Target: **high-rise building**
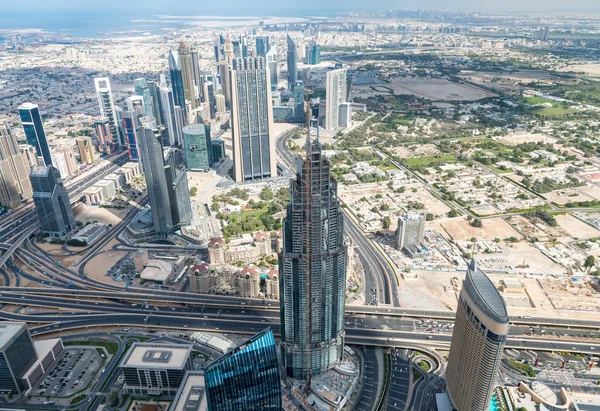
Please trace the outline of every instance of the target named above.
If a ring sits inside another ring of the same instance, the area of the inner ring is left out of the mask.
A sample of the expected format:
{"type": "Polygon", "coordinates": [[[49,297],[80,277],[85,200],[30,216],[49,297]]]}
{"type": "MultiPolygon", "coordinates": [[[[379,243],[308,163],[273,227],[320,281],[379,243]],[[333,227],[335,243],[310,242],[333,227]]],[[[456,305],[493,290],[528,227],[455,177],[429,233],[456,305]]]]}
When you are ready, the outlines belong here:
{"type": "MultiPolygon", "coordinates": [[[[218,63],[219,75],[221,84],[221,88],[223,95],[225,99],[225,108],[230,110],[231,106],[231,80],[229,76],[229,64],[225,61],[223,61],[218,63]]],[[[210,95],[207,101],[211,102],[210,101],[210,95]]],[[[216,98],[215,101],[216,104],[216,98]]]]}
{"type": "Polygon", "coordinates": [[[325,128],[329,131],[335,131],[339,126],[339,108],[341,104],[346,101],[347,92],[346,75],[346,69],[336,69],[335,70],[331,70],[326,73],[326,97],[325,128]]]}
{"type": "Polygon", "coordinates": [[[28,388],[23,384],[22,379],[30,368],[38,359],[34,344],[29,333],[26,323],[6,322],[0,322],[0,392],[7,393],[20,393],[28,388]]]}
{"type": "Polygon", "coordinates": [[[352,113],[352,103],[348,102],[344,102],[340,104],[339,111],[338,123],[340,128],[346,128],[350,126],[351,125],[352,113]]]}
{"type": "Polygon", "coordinates": [[[86,136],[81,136],[76,139],[77,144],[80,155],[80,159],[83,164],[91,164],[95,161],[95,157],[94,150],[91,138],[86,136]]]}
{"type": "Polygon", "coordinates": [[[196,98],[200,101],[202,90],[202,77],[200,68],[199,57],[198,51],[194,48],[190,48],[190,50],[192,65],[193,77],[195,85],[196,94],[196,98]]]}
{"type": "Polygon", "coordinates": [[[227,35],[224,46],[225,61],[229,64],[232,64],[234,58],[234,50],[232,42],[229,36],[229,34],[227,34],[227,35]]]}
{"type": "Polygon", "coordinates": [[[78,171],[79,167],[75,158],[75,155],[72,148],[68,146],[59,146],[54,150],[58,153],[62,153],[64,156],[68,173],[70,176],[78,171]]]}
{"type": "Polygon", "coordinates": [[[140,160],[144,171],[155,231],[158,237],[163,238],[167,238],[174,225],[172,218],[172,214],[169,193],[169,187],[166,176],[161,133],[157,130],[155,122],[146,116],[139,119],[139,125],[137,133],[138,141],[140,152],[140,160]]]}
{"type": "Polygon", "coordinates": [[[21,121],[28,144],[29,144],[35,147],[38,158],[38,163],[41,165],[51,166],[51,155],[38,106],[31,103],[23,103],[18,109],[21,121]]]}
{"type": "Polygon", "coordinates": [[[128,111],[137,112],[141,117],[146,115],[145,105],[143,96],[135,95],[129,97],[125,99],[125,105],[128,111]]]}
{"type": "Polygon", "coordinates": [[[255,44],[256,56],[254,57],[259,57],[266,58],[266,54],[267,54],[270,48],[269,43],[269,37],[267,36],[257,36],[255,39],[255,44]]]}
{"type": "Polygon", "coordinates": [[[192,219],[192,212],[186,171],[180,160],[181,152],[172,148],[169,148],[163,151],[165,166],[165,171],[167,184],[169,195],[169,202],[172,216],[173,226],[182,226],[189,225],[192,219]]]}
{"type": "Polygon", "coordinates": [[[216,113],[218,114],[222,114],[226,112],[226,108],[225,97],[223,94],[218,94],[215,96],[216,106],[216,113]]]}
{"type": "Polygon", "coordinates": [[[100,110],[100,115],[107,118],[110,123],[112,140],[112,150],[124,144],[124,142],[120,133],[120,129],[114,103],[109,79],[106,76],[101,78],[94,78],[94,83],[100,110]]]}
{"type": "Polygon", "coordinates": [[[505,304],[497,289],[487,276],[478,267],[474,258],[468,266],[466,277],[463,284],[457,309],[446,373],[447,388],[452,404],[457,411],[487,411],[495,388],[500,363],[509,328],[509,319],[505,304]]]}
{"type": "Polygon", "coordinates": [[[0,122],[0,205],[10,208],[15,208],[19,206],[22,200],[32,199],[32,188],[29,179],[29,163],[26,154],[21,152],[16,139],[13,135],[9,126],[5,123],[0,122]]]}
{"type": "Polygon", "coordinates": [[[163,123],[166,127],[168,135],[169,145],[172,146],[177,146],[181,138],[180,135],[181,131],[178,127],[178,121],[177,123],[174,97],[172,89],[167,86],[164,74],[161,74],[161,79],[159,88],[162,104],[161,103],[163,123]]]}
{"type": "Polygon", "coordinates": [[[313,42],[309,47],[307,57],[307,64],[312,65],[316,65],[320,63],[321,61],[320,54],[321,50],[321,46],[313,42]]]}
{"type": "Polygon", "coordinates": [[[251,411],[267,410],[277,411],[282,410],[281,385],[276,346],[273,334],[268,328],[258,334],[210,364],[205,370],[204,379],[209,410],[230,411],[246,410],[251,411]]]}
{"type": "Polygon", "coordinates": [[[304,83],[301,81],[297,81],[294,86],[293,92],[294,104],[294,113],[293,111],[295,121],[298,122],[304,123],[306,119],[306,111],[305,92],[304,83]]]}
{"type": "Polygon", "coordinates": [[[64,153],[54,151],[56,152],[52,153],[53,166],[58,169],[59,172],[62,180],[66,179],[71,174],[69,174],[64,153]]]}
{"type": "Polygon", "coordinates": [[[176,105],[175,108],[175,114],[177,133],[177,145],[179,146],[183,144],[183,139],[182,130],[185,124],[185,120],[184,116],[185,116],[183,109],[180,106],[176,105]]]}
{"type": "Polygon", "coordinates": [[[128,153],[130,159],[135,160],[139,160],[140,157],[139,152],[139,139],[138,134],[139,126],[139,122],[138,120],[139,116],[137,111],[122,111],[121,114],[121,120],[123,125],[123,129],[128,153]]]}
{"type": "Polygon", "coordinates": [[[186,166],[189,170],[200,171],[208,171],[210,164],[208,151],[212,148],[207,145],[207,140],[205,130],[205,125],[201,123],[202,124],[191,124],[183,128],[183,132],[186,166]]]}
{"type": "Polygon", "coordinates": [[[33,198],[36,211],[38,215],[41,226],[41,230],[53,238],[63,238],[70,232],[76,228],[68,193],[62,182],[59,171],[54,166],[37,166],[32,168],[30,175],[30,179],[33,191],[33,198]]]}
{"type": "Polygon", "coordinates": [[[234,58],[241,58],[246,56],[242,56],[242,49],[241,42],[238,38],[237,40],[232,40],[232,42],[234,58]]]}
{"type": "Polygon", "coordinates": [[[230,72],[232,88],[232,112],[231,117],[234,172],[234,180],[238,182],[273,177],[277,175],[275,147],[273,132],[273,120],[269,72],[265,65],[264,59],[247,58],[234,60],[233,68],[230,72]]]}
{"type": "Polygon", "coordinates": [[[111,122],[106,118],[101,119],[101,120],[94,122],[94,128],[96,136],[97,141],[97,145],[98,151],[110,154],[111,152],[112,141],[111,122]]]}
{"type": "Polygon", "coordinates": [[[193,109],[197,108],[198,103],[197,94],[195,90],[194,75],[191,52],[189,47],[183,39],[179,45],[178,51],[181,70],[182,82],[185,99],[191,102],[191,108],[193,109]]]}
{"type": "Polygon", "coordinates": [[[290,36],[291,35],[287,34],[287,48],[288,46],[287,55],[288,82],[288,88],[292,88],[297,80],[297,48],[296,44],[290,36]]]}
{"type": "Polygon", "coordinates": [[[406,214],[398,219],[398,227],[396,233],[396,238],[397,248],[400,250],[407,248],[418,246],[423,242],[425,226],[425,216],[421,213],[410,212],[406,214]]]}
{"type": "Polygon", "coordinates": [[[279,73],[277,58],[277,48],[275,44],[269,51],[266,56],[267,67],[268,67],[270,74],[271,87],[272,91],[276,90],[278,81],[279,73]]]}
{"type": "Polygon", "coordinates": [[[179,106],[183,112],[185,118],[185,111],[186,107],[185,100],[185,94],[183,84],[182,73],[180,65],[180,60],[177,51],[171,49],[168,56],[170,77],[171,81],[171,86],[173,93],[173,98],[176,106],[179,106]]]}
{"type": "Polygon", "coordinates": [[[153,111],[152,98],[148,84],[144,78],[138,78],[134,80],[134,84],[135,94],[143,99],[143,106],[145,111],[145,115],[149,117],[155,117],[153,111]]]}
{"type": "Polygon", "coordinates": [[[163,109],[162,106],[162,98],[161,98],[159,85],[155,82],[148,82],[148,86],[151,96],[152,110],[158,124],[164,124],[165,121],[162,116],[163,109]]]}
{"type": "Polygon", "coordinates": [[[346,250],[343,237],[344,221],[337,197],[337,182],[331,177],[330,163],[322,154],[319,139],[311,143],[309,134],[307,141],[307,154],[302,166],[298,171],[296,180],[291,182],[290,202],[283,226],[283,249],[279,259],[280,284],[281,340],[282,361],[287,377],[302,381],[309,381],[311,375],[318,374],[338,364],[343,355],[346,266],[346,250]]]}
{"type": "Polygon", "coordinates": [[[26,155],[27,161],[29,168],[38,165],[38,161],[36,149],[32,146],[28,144],[19,144],[19,149],[22,153],[26,155]]]}

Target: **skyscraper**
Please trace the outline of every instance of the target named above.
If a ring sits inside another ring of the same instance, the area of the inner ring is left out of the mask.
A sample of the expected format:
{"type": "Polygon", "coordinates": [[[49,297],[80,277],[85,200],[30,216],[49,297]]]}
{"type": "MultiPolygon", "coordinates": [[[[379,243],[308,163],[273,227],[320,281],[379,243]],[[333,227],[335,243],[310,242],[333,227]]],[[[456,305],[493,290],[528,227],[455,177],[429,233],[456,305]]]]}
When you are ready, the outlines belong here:
{"type": "Polygon", "coordinates": [[[86,136],[81,136],[76,139],[77,144],[80,155],[81,162],[85,164],[92,164],[95,160],[95,156],[91,138],[86,136]]]}
{"type": "Polygon", "coordinates": [[[149,117],[155,117],[153,110],[152,98],[148,84],[144,78],[138,78],[134,80],[134,87],[136,95],[142,97],[143,101],[143,105],[145,110],[145,115],[149,117]]]}
{"type": "Polygon", "coordinates": [[[196,98],[199,100],[201,96],[202,88],[202,79],[199,62],[199,55],[197,49],[190,48],[191,59],[192,63],[193,78],[196,88],[196,98]]]}
{"type": "Polygon", "coordinates": [[[176,50],[171,49],[169,53],[168,59],[169,63],[169,70],[171,82],[171,86],[173,93],[173,98],[176,106],[180,106],[183,111],[185,117],[185,110],[186,106],[185,101],[185,95],[183,86],[182,73],[180,65],[179,55],[176,50]]]}
{"type": "Polygon", "coordinates": [[[270,74],[271,89],[273,91],[277,89],[278,78],[279,74],[277,58],[277,48],[275,44],[269,51],[266,56],[267,67],[268,67],[270,74]]]}
{"type": "Polygon", "coordinates": [[[288,46],[287,55],[288,82],[288,88],[292,88],[297,80],[297,48],[296,44],[290,36],[291,35],[287,34],[287,48],[288,46]]]}
{"type": "Polygon", "coordinates": [[[0,204],[5,207],[12,208],[16,208],[21,204],[21,200],[31,199],[32,195],[32,188],[29,179],[29,164],[26,153],[22,153],[17,142],[16,138],[12,135],[10,127],[5,123],[0,122],[0,204]]]}
{"type": "Polygon", "coordinates": [[[36,211],[38,215],[42,231],[53,238],[63,238],[76,227],[67,190],[63,186],[59,171],[52,166],[37,166],[32,168],[30,175],[30,179],[33,191],[33,198],[36,211]]]}
{"type": "Polygon", "coordinates": [[[112,145],[112,150],[124,144],[120,132],[117,115],[115,109],[109,78],[105,77],[101,78],[94,78],[94,83],[100,110],[100,115],[107,118],[111,125],[112,145]]]}
{"type": "Polygon", "coordinates": [[[112,145],[112,139],[111,122],[106,118],[101,119],[101,120],[94,122],[94,128],[96,136],[98,146],[98,150],[105,153],[110,153],[112,145]]]}
{"type": "Polygon", "coordinates": [[[320,55],[321,50],[321,46],[317,44],[313,41],[311,45],[309,46],[307,58],[307,64],[314,65],[315,65],[319,64],[321,60],[320,55]]]}
{"type": "Polygon", "coordinates": [[[346,69],[337,69],[326,72],[326,97],[325,128],[329,131],[335,131],[339,126],[339,108],[341,104],[346,101],[347,90],[346,79],[346,69]]]}
{"type": "Polygon", "coordinates": [[[121,111],[121,117],[129,158],[133,160],[139,160],[139,150],[138,146],[139,142],[138,131],[139,130],[138,113],[137,111],[121,111]]]}
{"type": "Polygon", "coordinates": [[[266,54],[267,54],[270,48],[269,43],[269,38],[266,36],[256,36],[255,41],[256,57],[259,57],[266,58],[266,54]]]}
{"type": "Polygon", "coordinates": [[[232,42],[228,34],[225,41],[224,48],[225,60],[228,64],[232,64],[234,57],[234,50],[232,42]]]}
{"type": "Polygon", "coordinates": [[[159,89],[162,105],[161,103],[163,123],[166,126],[169,140],[169,145],[174,146],[178,145],[178,141],[181,139],[180,136],[181,131],[178,127],[175,108],[174,94],[171,88],[167,86],[165,77],[162,73],[159,89]]]}
{"type": "Polygon", "coordinates": [[[407,213],[398,219],[398,227],[396,232],[397,248],[400,250],[411,247],[418,246],[424,241],[425,217],[422,213],[413,213],[407,213]]]}
{"type": "Polygon", "coordinates": [[[76,173],[79,168],[72,148],[68,146],[58,146],[55,151],[64,154],[67,170],[69,175],[76,173]]]}
{"type": "Polygon", "coordinates": [[[297,81],[294,86],[293,94],[294,98],[294,113],[293,111],[295,121],[298,122],[304,123],[306,119],[305,100],[305,92],[304,83],[301,81],[297,81]]]}
{"type": "Polygon", "coordinates": [[[197,108],[198,99],[195,90],[194,79],[194,75],[191,52],[189,47],[185,41],[181,40],[178,50],[180,67],[181,69],[182,82],[185,99],[191,102],[191,108],[193,109],[197,108]]]}
{"type": "MultiPolygon", "coordinates": [[[[225,105],[226,109],[231,109],[231,80],[229,76],[229,65],[226,61],[222,61],[218,63],[219,75],[221,83],[221,87],[225,100],[225,105]]],[[[208,102],[210,100],[210,96],[208,102]]],[[[216,98],[215,101],[216,104],[216,98]]]]}
{"type": "Polygon", "coordinates": [[[169,195],[169,202],[172,216],[173,226],[182,226],[189,225],[192,219],[192,212],[187,179],[187,175],[185,167],[181,166],[179,159],[181,154],[179,150],[171,148],[163,151],[164,157],[166,178],[169,195]]]}
{"type": "Polygon", "coordinates": [[[28,388],[23,384],[22,379],[31,366],[35,363],[38,357],[26,323],[0,322],[0,377],[0,392],[19,393],[28,388]]]}
{"type": "Polygon", "coordinates": [[[335,366],[342,359],[344,340],[344,321],[346,266],[346,250],[343,238],[343,216],[337,201],[337,182],[331,177],[330,162],[321,154],[321,145],[318,138],[312,143],[309,136],[306,142],[307,154],[302,167],[298,172],[296,180],[291,182],[290,202],[283,226],[283,249],[279,259],[280,287],[282,293],[280,302],[281,320],[281,356],[287,377],[302,381],[309,381],[311,375],[320,373],[335,366]]]}
{"type": "Polygon", "coordinates": [[[275,342],[273,334],[268,327],[252,338],[210,364],[205,370],[205,385],[209,410],[230,411],[244,410],[249,411],[278,411],[282,409],[281,388],[280,376],[275,342]]]}
{"type": "Polygon", "coordinates": [[[163,152],[162,137],[155,124],[150,118],[146,117],[139,118],[139,125],[137,133],[140,152],[140,158],[145,175],[146,182],[154,226],[157,236],[161,238],[166,238],[169,234],[174,225],[173,223],[170,202],[163,152]]]}
{"type": "Polygon", "coordinates": [[[234,172],[234,180],[238,182],[273,177],[277,175],[274,135],[272,135],[273,125],[270,78],[263,58],[234,59],[233,69],[230,71],[232,91],[232,113],[231,117],[234,172]]]}
{"type": "Polygon", "coordinates": [[[446,375],[448,393],[455,409],[459,411],[487,411],[495,387],[498,370],[507,336],[509,327],[509,319],[505,304],[497,289],[487,276],[478,267],[474,258],[468,266],[466,277],[463,284],[457,309],[450,350],[446,375]]]}
{"type": "Polygon", "coordinates": [[[156,119],[158,124],[164,124],[165,122],[162,116],[163,109],[162,108],[162,99],[160,93],[159,85],[155,82],[148,82],[148,86],[151,97],[152,109],[154,116],[156,119]]]}
{"type": "Polygon", "coordinates": [[[26,136],[27,142],[35,148],[40,164],[49,166],[52,164],[51,159],[51,155],[47,140],[38,106],[31,103],[23,103],[18,109],[22,125],[26,136]]]}
{"type": "Polygon", "coordinates": [[[208,151],[212,149],[207,144],[207,140],[205,130],[205,125],[201,123],[202,124],[191,124],[183,128],[183,135],[186,165],[189,170],[200,171],[206,171],[210,168],[208,151]]]}

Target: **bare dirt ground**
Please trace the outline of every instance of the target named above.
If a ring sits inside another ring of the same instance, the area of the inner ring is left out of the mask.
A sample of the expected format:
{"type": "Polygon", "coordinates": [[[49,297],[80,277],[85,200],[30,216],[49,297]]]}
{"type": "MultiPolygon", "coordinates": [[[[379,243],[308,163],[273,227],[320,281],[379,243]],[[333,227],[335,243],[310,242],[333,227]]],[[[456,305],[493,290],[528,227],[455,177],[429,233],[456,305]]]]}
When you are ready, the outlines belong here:
{"type": "Polygon", "coordinates": [[[476,228],[471,226],[470,222],[463,219],[458,220],[446,221],[441,222],[440,224],[447,233],[456,241],[463,241],[468,240],[474,237],[478,239],[487,239],[492,240],[498,237],[498,238],[502,239],[513,236],[520,238],[519,233],[515,230],[501,218],[493,218],[483,220],[483,228],[476,228]]]}
{"type": "Polygon", "coordinates": [[[122,209],[106,208],[101,208],[93,206],[89,206],[82,204],[78,204],[73,210],[75,220],[84,223],[97,221],[99,223],[116,225],[123,219],[129,209],[129,208],[122,209]]]}
{"type": "Polygon", "coordinates": [[[405,307],[438,310],[456,310],[457,304],[457,296],[454,290],[451,286],[451,279],[456,276],[461,282],[465,276],[465,272],[446,272],[418,271],[418,279],[400,279],[398,294],[401,306],[405,307]]]}
{"type": "Polygon", "coordinates": [[[600,64],[580,64],[578,65],[570,65],[560,69],[557,71],[566,72],[582,72],[588,75],[592,76],[596,76],[600,77],[600,64]]]}
{"type": "Polygon", "coordinates": [[[106,274],[121,258],[125,257],[128,253],[124,251],[109,250],[98,254],[93,259],[89,261],[85,267],[85,272],[88,277],[101,281],[115,284],[119,284],[111,280],[106,274]]]}
{"type": "Polygon", "coordinates": [[[590,201],[598,198],[588,194],[593,194],[593,190],[589,187],[584,186],[570,189],[566,189],[556,190],[549,193],[545,193],[544,196],[549,200],[557,204],[562,205],[570,202],[585,201],[590,201]]]}
{"type": "Polygon", "coordinates": [[[555,218],[559,226],[566,232],[570,234],[569,236],[564,239],[568,240],[572,240],[574,238],[581,239],[585,239],[592,238],[600,236],[600,231],[587,224],[580,220],[570,215],[556,215],[555,218]]]}
{"type": "Polygon", "coordinates": [[[405,147],[405,146],[392,147],[388,149],[395,155],[402,158],[406,158],[426,156],[432,156],[436,155],[440,153],[439,149],[433,144],[424,144],[422,145],[405,147]]]}
{"type": "Polygon", "coordinates": [[[542,134],[514,134],[516,135],[505,136],[498,140],[498,141],[507,145],[515,146],[522,143],[535,143],[540,142],[553,144],[557,141],[555,138],[542,134]]]}
{"type": "Polygon", "coordinates": [[[464,84],[454,83],[443,79],[439,79],[416,77],[408,77],[406,78],[397,78],[392,80],[387,86],[393,89],[395,94],[409,94],[434,100],[447,100],[452,101],[456,100],[467,101],[474,101],[485,98],[494,96],[496,95],[485,90],[464,84]]]}

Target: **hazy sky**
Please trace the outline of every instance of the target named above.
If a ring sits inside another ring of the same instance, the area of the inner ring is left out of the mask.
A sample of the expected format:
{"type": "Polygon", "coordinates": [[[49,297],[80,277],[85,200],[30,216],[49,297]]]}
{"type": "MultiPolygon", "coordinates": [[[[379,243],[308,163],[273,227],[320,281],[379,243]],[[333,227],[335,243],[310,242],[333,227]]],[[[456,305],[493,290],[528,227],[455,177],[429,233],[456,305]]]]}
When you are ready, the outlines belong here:
{"type": "Polygon", "coordinates": [[[447,0],[292,0],[227,0],[223,2],[215,2],[192,0],[144,0],[140,2],[117,0],[90,1],[84,0],[20,0],[16,1],[2,0],[2,3],[9,3],[0,6],[0,14],[3,10],[18,11],[30,13],[37,10],[84,11],[95,10],[108,12],[128,9],[133,14],[157,13],[161,12],[170,13],[223,14],[232,15],[239,14],[248,15],[252,13],[266,15],[271,10],[273,15],[282,15],[290,12],[323,11],[337,12],[348,11],[380,10],[388,8],[426,8],[450,10],[520,11],[535,12],[568,11],[578,11],[587,12],[600,10],[600,0],[594,0],[447,0]]]}

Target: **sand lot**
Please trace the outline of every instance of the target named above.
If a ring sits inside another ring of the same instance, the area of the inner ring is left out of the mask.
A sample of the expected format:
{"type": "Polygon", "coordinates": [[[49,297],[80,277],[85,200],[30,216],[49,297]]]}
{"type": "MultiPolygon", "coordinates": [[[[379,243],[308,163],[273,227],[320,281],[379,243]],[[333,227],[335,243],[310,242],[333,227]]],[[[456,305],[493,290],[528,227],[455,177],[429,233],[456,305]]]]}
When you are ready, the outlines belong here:
{"type": "Polygon", "coordinates": [[[502,239],[513,236],[519,238],[521,238],[520,234],[501,218],[493,218],[483,220],[483,228],[476,228],[471,226],[470,222],[463,219],[446,221],[441,222],[440,224],[447,233],[456,241],[463,241],[468,240],[474,237],[478,239],[487,239],[492,240],[498,237],[498,238],[502,239]]]}
{"type": "Polygon", "coordinates": [[[72,210],[76,221],[80,221],[83,223],[96,221],[99,223],[116,225],[123,219],[129,209],[101,208],[93,206],[89,206],[84,204],[79,204],[72,210]]]}
{"type": "Polygon", "coordinates": [[[129,252],[110,250],[98,254],[93,259],[89,261],[85,267],[85,272],[89,277],[97,280],[114,284],[118,284],[105,275],[120,259],[126,256],[129,252]]]}
{"type": "Polygon", "coordinates": [[[439,149],[433,144],[424,144],[422,145],[405,147],[405,146],[392,147],[388,148],[393,154],[399,157],[404,158],[408,158],[426,156],[434,156],[440,154],[439,149]]]}
{"type": "Polygon", "coordinates": [[[402,307],[429,309],[434,310],[451,310],[455,311],[457,306],[457,296],[454,290],[451,286],[451,278],[456,277],[461,281],[464,280],[465,272],[451,272],[417,271],[419,279],[400,279],[398,291],[399,301],[402,307]]]}
{"type": "Polygon", "coordinates": [[[578,65],[570,65],[560,69],[557,71],[566,72],[582,72],[588,75],[592,76],[596,76],[600,77],[600,64],[580,64],[578,65]]]}
{"type": "Polygon", "coordinates": [[[450,82],[449,80],[428,78],[414,77],[412,78],[397,78],[392,80],[387,86],[393,89],[396,95],[408,94],[433,100],[447,100],[474,101],[485,98],[495,96],[495,94],[489,92],[478,88],[463,84],[450,82]]]}
{"type": "Polygon", "coordinates": [[[516,135],[505,136],[498,140],[500,142],[507,145],[515,146],[522,143],[535,143],[539,142],[548,143],[554,143],[557,141],[555,138],[542,134],[514,134],[516,135]]]}
{"type": "Polygon", "coordinates": [[[580,220],[570,215],[556,215],[555,218],[557,220],[559,227],[566,231],[571,236],[566,237],[569,241],[573,238],[582,239],[586,239],[600,236],[600,231],[587,224],[580,220]]]}
{"type": "Polygon", "coordinates": [[[592,185],[587,185],[585,186],[577,187],[569,189],[562,189],[543,194],[547,199],[557,204],[562,205],[570,202],[583,201],[600,200],[600,188],[592,185]]]}

